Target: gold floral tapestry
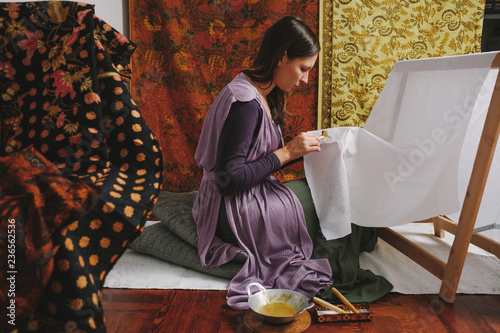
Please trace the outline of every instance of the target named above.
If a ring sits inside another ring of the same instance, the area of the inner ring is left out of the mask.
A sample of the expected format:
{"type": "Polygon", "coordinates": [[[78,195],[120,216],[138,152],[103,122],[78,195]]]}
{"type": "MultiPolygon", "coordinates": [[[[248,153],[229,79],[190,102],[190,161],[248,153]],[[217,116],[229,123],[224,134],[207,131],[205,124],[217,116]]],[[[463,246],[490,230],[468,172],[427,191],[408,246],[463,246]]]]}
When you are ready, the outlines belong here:
{"type": "Polygon", "coordinates": [[[466,54],[480,52],[481,38],[485,0],[451,1],[408,0],[370,0],[366,1],[354,0],[320,0],[320,37],[322,41],[322,52],[320,58],[318,113],[318,128],[328,128],[342,126],[355,126],[362,127],[366,121],[396,61],[401,60],[466,54]]]}

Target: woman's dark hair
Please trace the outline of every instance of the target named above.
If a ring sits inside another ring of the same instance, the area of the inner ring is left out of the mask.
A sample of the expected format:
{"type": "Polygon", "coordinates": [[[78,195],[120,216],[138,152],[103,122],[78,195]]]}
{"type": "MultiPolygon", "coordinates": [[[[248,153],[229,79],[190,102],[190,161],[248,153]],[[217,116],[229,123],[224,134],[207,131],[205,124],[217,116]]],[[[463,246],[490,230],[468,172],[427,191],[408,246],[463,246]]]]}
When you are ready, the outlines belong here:
{"type": "MultiPolygon", "coordinates": [[[[243,71],[249,78],[258,83],[272,83],[274,72],[279,62],[286,53],[287,57],[292,60],[298,58],[305,58],[313,56],[319,53],[320,47],[318,39],[312,30],[299,18],[292,16],[286,16],[278,21],[265,32],[260,48],[251,68],[243,71]]],[[[289,95],[276,86],[267,96],[267,101],[271,109],[272,120],[281,126],[283,124],[286,108],[285,99],[289,95]]]]}

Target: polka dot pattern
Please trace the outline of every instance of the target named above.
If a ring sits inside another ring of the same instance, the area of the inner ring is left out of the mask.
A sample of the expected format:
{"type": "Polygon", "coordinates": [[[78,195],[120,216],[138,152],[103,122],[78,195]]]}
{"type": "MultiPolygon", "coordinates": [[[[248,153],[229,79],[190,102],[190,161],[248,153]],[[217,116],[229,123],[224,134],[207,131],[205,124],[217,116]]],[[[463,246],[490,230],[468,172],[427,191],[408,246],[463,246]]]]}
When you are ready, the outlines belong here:
{"type": "Polygon", "coordinates": [[[74,331],[106,332],[101,299],[101,291],[107,274],[133,240],[140,232],[158,196],[161,181],[162,153],[158,143],[131,97],[127,86],[128,60],[136,46],[114,29],[94,15],[93,6],[82,3],[65,1],[10,4],[0,3],[0,22],[10,22],[0,26],[0,35],[15,42],[0,42],[0,104],[0,156],[7,156],[30,148],[39,153],[56,166],[62,176],[87,184],[98,194],[85,214],[75,215],[60,221],[61,228],[51,234],[52,241],[59,247],[53,259],[51,275],[39,300],[35,315],[38,321],[38,331],[52,331],[60,327],[74,331]],[[8,29],[13,23],[23,28],[17,32],[8,29]]]}

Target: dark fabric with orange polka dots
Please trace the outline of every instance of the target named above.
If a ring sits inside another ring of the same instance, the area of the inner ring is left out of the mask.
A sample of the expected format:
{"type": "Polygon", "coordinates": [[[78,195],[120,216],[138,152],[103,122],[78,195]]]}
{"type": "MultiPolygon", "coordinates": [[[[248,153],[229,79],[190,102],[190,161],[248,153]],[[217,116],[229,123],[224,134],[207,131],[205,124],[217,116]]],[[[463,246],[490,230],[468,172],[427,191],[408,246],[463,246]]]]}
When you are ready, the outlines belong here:
{"type": "MultiPolygon", "coordinates": [[[[36,304],[37,308],[28,324],[37,331],[104,332],[105,328],[101,297],[101,291],[107,274],[129,245],[141,231],[157,198],[161,181],[162,155],[157,141],[130,96],[126,83],[130,75],[128,60],[136,46],[121,34],[94,15],[93,6],[75,2],[49,1],[28,3],[0,3],[0,155],[5,163],[13,163],[9,156],[23,156],[28,152],[46,160],[46,164],[57,167],[57,177],[88,186],[93,205],[79,214],[70,214],[50,231],[51,246],[47,246],[45,254],[54,263],[50,275],[31,282],[43,291],[36,304]]],[[[20,220],[34,218],[11,203],[0,202],[1,231],[3,237],[9,219],[20,220]]],[[[29,171],[17,188],[12,184],[8,191],[18,191],[25,196],[28,188],[21,183],[31,180],[29,171]]],[[[34,200],[28,203],[31,210],[43,217],[39,201],[34,200]]],[[[25,233],[16,233],[16,243],[34,231],[27,228],[25,233]]],[[[19,305],[28,299],[21,296],[15,295],[19,305]]],[[[17,274],[19,279],[29,272],[19,270],[17,274]]],[[[3,293],[0,302],[9,301],[3,293]]],[[[0,191],[6,190],[1,182],[0,191]]],[[[7,269],[1,266],[2,274],[7,269]]]]}

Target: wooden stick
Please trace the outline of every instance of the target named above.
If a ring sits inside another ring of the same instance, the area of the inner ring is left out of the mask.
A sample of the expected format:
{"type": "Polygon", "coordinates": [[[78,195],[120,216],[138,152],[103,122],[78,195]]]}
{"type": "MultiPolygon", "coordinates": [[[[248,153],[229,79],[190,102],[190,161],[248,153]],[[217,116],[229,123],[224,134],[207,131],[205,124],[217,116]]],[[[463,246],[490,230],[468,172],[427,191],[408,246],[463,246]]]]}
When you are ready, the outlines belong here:
{"type": "MultiPolygon", "coordinates": [[[[453,303],[465,261],[482,198],[500,134],[500,114],[499,110],[500,104],[500,75],[497,76],[496,80],[477,151],[465,198],[463,202],[456,232],[442,280],[439,296],[447,302],[453,303]]],[[[496,67],[500,66],[500,55],[497,54],[491,67],[496,67]]]]}
{"type": "Polygon", "coordinates": [[[440,279],[442,279],[446,265],[447,264],[423,248],[397,232],[387,227],[383,228],[377,228],[377,233],[379,238],[382,239],[399,251],[440,279]]]}
{"type": "MultiPolygon", "coordinates": [[[[493,239],[480,234],[472,234],[471,243],[479,247],[488,252],[493,254],[499,258],[500,258],[500,242],[493,239]]],[[[434,218],[434,219],[439,220],[440,226],[444,233],[445,230],[455,235],[457,231],[458,224],[453,221],[445,216],[441,215],[434,218]]]]}
{"type": "Polygon", "coordinates": [[[342,314],[344,313],[348,313],[348,312],[330,303],[318,298],[319,297],[314,297],[313,300],[316,303],[329,309],[342,314]]]}
{"type": "Polygon", "coordinates": [[[335,287],[332,287],[332,291],[344,304],[345,305],[354,313],[360,313],[360,311],[353,306],[353,304],[348,301],[335,287]]]}

